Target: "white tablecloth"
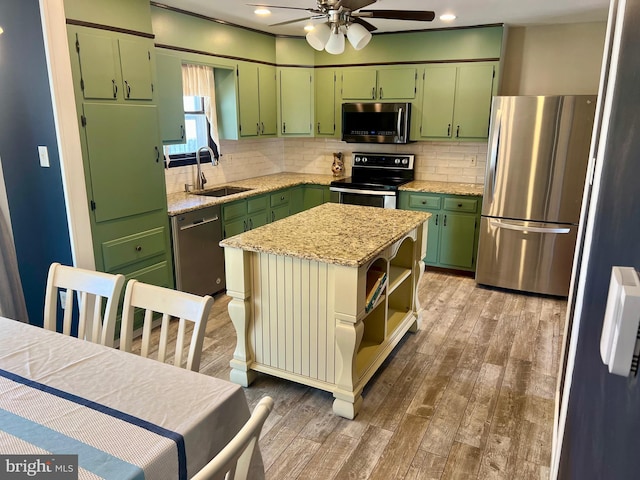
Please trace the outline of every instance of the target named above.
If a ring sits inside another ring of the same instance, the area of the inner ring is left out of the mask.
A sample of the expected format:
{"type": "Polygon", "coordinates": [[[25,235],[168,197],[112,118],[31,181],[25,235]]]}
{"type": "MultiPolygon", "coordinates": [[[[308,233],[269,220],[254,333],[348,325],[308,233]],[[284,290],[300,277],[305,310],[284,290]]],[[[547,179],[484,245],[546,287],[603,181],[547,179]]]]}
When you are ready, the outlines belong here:
{"type": "MultiPolygon", "coordinates": [[[[0,317],[0,454],[79,454],[79,478],[132,479],[179,479],[191,477],[225,446],[249,417],[250,413],[242,388],[232,383],[66,336],[0,317]]],[[[264,475],[260,454],[254,456],[252,476],[258,478],[264,475]]]]}

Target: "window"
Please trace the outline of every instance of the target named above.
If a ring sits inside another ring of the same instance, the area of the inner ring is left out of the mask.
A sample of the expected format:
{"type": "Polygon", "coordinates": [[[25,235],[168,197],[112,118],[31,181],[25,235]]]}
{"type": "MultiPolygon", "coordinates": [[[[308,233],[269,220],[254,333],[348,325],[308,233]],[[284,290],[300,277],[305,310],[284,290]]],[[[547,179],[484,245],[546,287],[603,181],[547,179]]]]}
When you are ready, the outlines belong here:
{"type": "Polygon", "coordinates": [[[180,144],[167,146],[166,151],[172,159],[176,159],[194,156],[196,151],[201,147],[210,145],[208,123],[204,109],[204,98],[196,96],[184,96],[183,101],[185,116],[185,144],[180,144]]]}

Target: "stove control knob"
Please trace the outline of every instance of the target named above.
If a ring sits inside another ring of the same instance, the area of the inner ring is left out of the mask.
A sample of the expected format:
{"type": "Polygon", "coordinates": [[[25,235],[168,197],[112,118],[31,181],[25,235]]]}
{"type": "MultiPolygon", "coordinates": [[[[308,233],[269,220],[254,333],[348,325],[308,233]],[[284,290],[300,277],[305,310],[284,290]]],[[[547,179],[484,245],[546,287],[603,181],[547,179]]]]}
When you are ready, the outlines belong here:
{"type": "Polygon", "coordinates": [[[354,158],[354,163],[359,163],[360,161],[360,157],[356,156],[354,158]]]}
{"type": "Polygon", "coordinates": [[[402,164],[407,165],[408,163],[408,159],[404,158],[403,160],[402,158],[402,164]]]}
{"type": "Polygon", "coordinates": [[[395,164],[398,165],[401,163],[401,160],[398,158],[395,159],[395,164]]]}
{"type": "Polygon", "coordinates": [[[368,161],[367,157],[363,157],[362,160],[363,163],[366,163],[368,161]]]}

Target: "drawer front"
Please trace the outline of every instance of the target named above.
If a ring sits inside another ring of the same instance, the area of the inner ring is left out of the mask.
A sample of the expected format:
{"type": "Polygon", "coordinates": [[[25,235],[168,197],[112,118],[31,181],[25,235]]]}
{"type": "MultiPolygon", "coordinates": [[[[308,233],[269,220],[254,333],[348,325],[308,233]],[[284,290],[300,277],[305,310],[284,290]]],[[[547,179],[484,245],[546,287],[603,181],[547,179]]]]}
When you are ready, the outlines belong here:
{"type": "Polygon", "coordinates": [[[274,207],[282,205],[289,203],[290,196],[290,192],[288,191],[280,191],[282,192],[275,193],[270,196],[270,203],[271,207],[274,207]]]}
{"type": "Polygon", "coordinates": [[[441,208],[441,199],[439,196],[435,196],[421,195],[411,194],[409,197],[409,208],[418,208],[438,210],[441,208]]]}
{"type": "Polygon", "coordinates": [[[478,200],[474,199],[464,198],[453,198],[449,197],[444,199],[444,209],[451,211],[457,211],[471,213],[476,213],[478,206],[478,200]]]}
{"type": "Polygon", "coordinates": [[[169,277],[169,264],[165,261],[163,261],[124,275],[126,280],[135,279],[141,282],[153,285],[164,287],[171,288],[171,285],[167,284],[167,280],[169,277]]]}
{"type": "Polygon", "coordinates": [[[247,199],[247,210],[248,214],[252,214],[260,211],[268,209],[268,196],[261,196],[259,197],[251,198],[247,199]]]}
{"type": "Polygon", "coordinates": [[[222,206],[223,215],[223,219],[227,220],[239,217],[246,215],[247,211],[247,202],[243,200],[238,202],[227,204],[222,206]]]}
{"type": "Polygon", "coordinates": [[[154,229],[105,242],[102,245],[103,260],[106,271],[112,271],[119,267],[164,253],[166,248],[165,241],[165,231],[164,227],[159,227],[154,229]]]}

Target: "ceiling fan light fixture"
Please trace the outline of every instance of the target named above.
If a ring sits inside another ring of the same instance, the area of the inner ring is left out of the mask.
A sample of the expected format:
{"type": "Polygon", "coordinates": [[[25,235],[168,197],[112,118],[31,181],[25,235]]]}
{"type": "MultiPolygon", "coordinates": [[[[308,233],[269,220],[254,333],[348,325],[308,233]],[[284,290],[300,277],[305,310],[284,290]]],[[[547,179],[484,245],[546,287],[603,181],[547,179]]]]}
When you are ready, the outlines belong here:
{"type": "Polygon", "coordinates": [[[352,24],[347,27],[347,37],[349,41],[355,50],[360,50],[368,44],[372,37],[371,33],[365,28],[362,25],[355,23],[352,24]]]}
{"type": "Polygon", "coordinates": [[[344,35],[340,30],[339,26],[336,26],[330,36],[326,44],[325,49],[328,53],[333,54],[341,54],[344,52],[345,44],[345,39],[344,35]]]}
{"type": "Polygon", "coordinates": [[[456,15],[449,13],[445,14],[440,15],[439,19],[443,21],[452,21],[456,19],[456,15]]]}
{"type": "Polygon", "coordinates": [[[265,16],[271,14],[271,11],[268,9],[264,7],[260,7],[256,9],[255,8],[254,13],[257,15],[265,16]]]}
{"type": "Polygon", "coordinates": [[[328,24],[324,23],[317,25],[310,31],[306,34],[306,39],[310,46],[319,51],[323,50],[327,44],[330,38],[331,34],[331,30],[328,24]]]}

